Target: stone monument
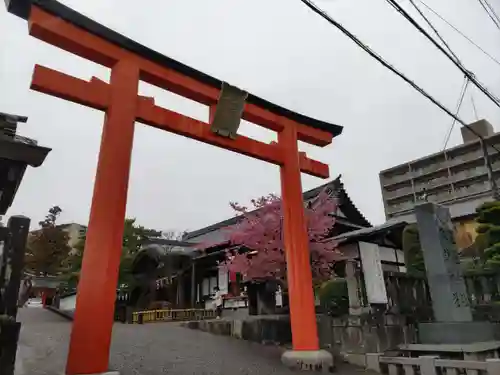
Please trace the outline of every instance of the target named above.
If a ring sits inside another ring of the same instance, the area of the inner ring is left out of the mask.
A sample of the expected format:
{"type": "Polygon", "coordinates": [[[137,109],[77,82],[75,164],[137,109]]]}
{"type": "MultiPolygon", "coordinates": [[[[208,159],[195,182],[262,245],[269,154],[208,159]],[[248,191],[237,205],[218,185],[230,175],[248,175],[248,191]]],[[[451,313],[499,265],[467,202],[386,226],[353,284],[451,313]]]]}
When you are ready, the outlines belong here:
{"type": "Polygon", "coordinates": [[[425,202],[415,207],[417,221],[423,253],[435,322],[418,324],[420,344],[452,344],[459,345],[497,341],[500,337],[499,325],[488,322],[473,321],[472,313],[455,242],[452,222],[448,208],[429,202],[425,202]]]}

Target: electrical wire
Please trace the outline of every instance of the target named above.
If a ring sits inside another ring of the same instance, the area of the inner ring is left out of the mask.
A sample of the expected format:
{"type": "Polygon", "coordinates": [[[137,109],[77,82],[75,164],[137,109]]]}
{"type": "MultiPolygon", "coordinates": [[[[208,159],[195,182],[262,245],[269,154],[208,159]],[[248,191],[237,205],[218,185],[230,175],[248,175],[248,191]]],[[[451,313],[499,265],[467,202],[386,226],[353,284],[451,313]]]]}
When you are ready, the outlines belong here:
{"type": "MultiPolygon", "coordinates": [[[[458,116],[461,107],[463,102],[469,81],[467,77],[464,77],[464,82],[463,82],[456,108],[455,114],[458,116]]],[[[453,120],[448,132],[447,133],[444,141],[442,150],[444,151],[446,148],[450,138],[453,130],[456,123],[456,119],[454,117],[453,120]]]]}
{"type": "Polygon", "coordinates": [[[479,120],[477,112],[477,110],[474,99],[473,93],[471,91],[471,102],[473,110],[476,120],[477,121],[479,120]]]}
{"type": "Polygon", "coordinates": [[[447,20],[436,11],[423,1],[421,0],[416,0],[422,5],[439,18],[458,33],[460,35],[464,38],[490,59],[497,64],[500,65],[500,61],[499,61],[476,43],[459,29],[447,20]]]}
{"type": "MultiPolygon", "coordinates": [[[[438,38],[448,50],[458,63],[464,66],[459,58],[453,51],[446,41],[426,16],[422,12],[416,4],[414,0],[409,0],[412,5],[424,20],[427,24],[434,32],[438,38]]],[[[455,114],[458,116],[461,107],[467,90],[468,85],[470,81],[468,77],[465,75],[458,102],[456,108],[455,114]]],[[[443,152],[447,146],[456,123],[454,118],[445,138],[443,146],[443,152]]]]}
{"type": "MultiPolygon", "coordinates": [[[[481,140],[484,138],[475,129],[464,122],[459,116],[454,114],[447,108],[445,106],[397,69],[364,43],[341,24],[335,20],[310,0],[299,0],[305,5],[314,12],[341,31],[345,35],[372,57],[382,65],[402,79],[418,92],[463,126],[467,128],[471,133],[475,135],[481,140]]],[[[488,145],[491,147],[500,154],[500,150],[493,145],[488,145]]]]}
{"type": "Polygon", "coordinates": [[[462,64],[458,56],[456,55],[448,44],[433,25],[428,18],[424,15],[420,9],[413,0],[409,0],[412,5],[415,9],[426,22],[428,25],[434,32],[439,39],[448,50],[450,54],[454,57],[456,61],[462,64]]]}
{"type": "MultiPolygon", "coordinates": [[[[398,4],[396,0],[385,0],[397,11],[406,19],[421,33],[444,54],[448,57],[449,60],[453,62],[456,67],[460,69],[465,76],[477,87],[493,102],[500,108],[500,100],[494,95],[481,83],[477,80],[472,72],[468,70],[457,60],[448,52],[431,36],[420,25],[398,4]]],[[[429,24],[431,22],[426,19],[429,24]]]]}
{"type": "Polygon", "coordinates": [[[480,4],[490,18],[498,29],[500,29],[500,20],[498,20],[498,17],[494,11],[493,12],[494,15],[491,14],[489,10],[489,3],[482,2],[484,1],[482,0],[478,0],[480,4]],[[495,17],[496,15],[496,19],[495,17]]]}
{"type": "Polygon", "coordinates": [[[489,2],[488,0],[483,0],[483,1],[489,9],[491,13],[498,22],[500,22],[500,19],[496,12],[494,8],[489,2]]]}

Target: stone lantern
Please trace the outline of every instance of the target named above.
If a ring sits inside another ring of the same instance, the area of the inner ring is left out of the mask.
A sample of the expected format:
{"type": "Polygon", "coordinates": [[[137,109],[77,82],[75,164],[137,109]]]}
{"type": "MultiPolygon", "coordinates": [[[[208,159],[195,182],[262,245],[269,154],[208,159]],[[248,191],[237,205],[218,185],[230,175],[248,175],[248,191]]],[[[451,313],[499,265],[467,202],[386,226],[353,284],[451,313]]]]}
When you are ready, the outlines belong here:
{"type": "Polygon", "coordinates": [[[27,123],[27,117],[8,114],[0,112],[0,215],[4,215],[11,206],[28,165],[32,167],[39,167],[44,161],[51,149],[39,146],[35,140],[17,135],[17,123],[27,123]]]}
{"type": "MultiPolygon", "coordinates": [[[[6,227],[0,228],[0,374],[5,375],[13,375],[17,345],[21,323],[16,321],[20,284],[22,277],[22,271],[24,263],[24,257],[29,229],[30,219],[23,216],[11,216],[6,227]]],[[[35,140],[17,135],[17,123],[26,123],[27,117],[8,114],[0,112],[0,215],[4,215],[11,206],[28,165],[38,168],[44,161],[51,149],[39,146],[35,140]]]]}

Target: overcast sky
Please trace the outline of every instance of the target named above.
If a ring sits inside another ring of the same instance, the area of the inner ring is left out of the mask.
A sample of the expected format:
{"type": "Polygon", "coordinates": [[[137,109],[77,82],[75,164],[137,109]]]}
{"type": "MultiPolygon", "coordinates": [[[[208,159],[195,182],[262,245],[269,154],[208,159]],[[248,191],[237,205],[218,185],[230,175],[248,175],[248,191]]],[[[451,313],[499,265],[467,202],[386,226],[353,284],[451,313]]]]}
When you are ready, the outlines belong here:
{"type": "MultiPolygon", "coordinates": [[[[439,109],[373,60],[337,30],[296,0],[167,0],[150,2],[148,8],[135,1],[111,0],[64,0],[66,4],[103,24],[160,52],[257,95],[304,114],[344,126],[344,133],[325,149],[300,145],[310,156],[329,164],[332,178],[341,173],[349,195],[364,215],[375,224],[385,220],[378,177],[379,170],[440,150],[451,121],[439,109]]],[[[51,206],[58,205],[64,210],[60,221],[87,224],[104,113],[29,90],[33,66],[37,63],[86,79],[95,76],[108,80],[110,71],[30,37],[26,22],[7,13],[2,6],[0,10],[0,111],[29,116],[28,124],[20,125],[19,134],[34,138],[52,150],[42,167],[28,170],[9,214],[25,214],[37,223],[51,206]]],[[[271,192],[279,192],[279,175],[277,167],[185,138],[137,124],[135,134],[127,211],[128,217],[136,217],[141,224],[159,229],[194,230],[232,216],[228,201],[248,202],[252,198],[271,192]]],[[[455,107],[463,80],[460,72],[383,0],[317,0],[317,4],[450,108],[455,107]]],[[[475,0],[425,0],[430,5],[499,60],[500,33],[475,0]]],[[[469,69],[496,94],[500,96],[500,68],[431,13],[432,20],[469,69]]],[[[142,83],[140,93],[155,97],[157,104],[203,120],[207,120],[207,110],[201,105],[142,83]]],[[[500,124],[500,110],[474,88],[468,91],[460,114],[468,123],[476,120],[470,103],[473,95],[479,117],[488,119],[498,131],[500,124]]],[[[242,133],[264,141],[275,139],[275,134],[246,122],[241,129],[242,133]]],[[[324,183],[320,179],[303,176],[303,189],[309,189],[324,183]]],[[[450,146],[461,142],[458,126],[453,133],[450,146]]],[[[409,1],[400,2],[409,10],[409,1]]]]}

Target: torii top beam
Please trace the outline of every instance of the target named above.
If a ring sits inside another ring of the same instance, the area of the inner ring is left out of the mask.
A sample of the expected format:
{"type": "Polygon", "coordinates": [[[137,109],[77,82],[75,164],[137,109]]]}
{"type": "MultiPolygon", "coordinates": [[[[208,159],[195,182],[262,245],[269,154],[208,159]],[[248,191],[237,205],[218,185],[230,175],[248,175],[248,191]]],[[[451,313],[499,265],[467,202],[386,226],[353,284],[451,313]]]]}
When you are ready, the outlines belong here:
{"type": "MultiPolygon", "coordinates": [[[[110,68],[123,59],[132,61],[140,68],[140,79],[146,82],[209,106],[212,114],[218,102],[223,82],[150,49],[98,23],[55,0],[5,0],[8,11],[28,21],[31,35],[46,42],[89,60],[110,68]]],[[[153,99],[139,96],[137,120],[146,124],[186,136],[279,165],[283,163],[277,146],[265,144],[243,136],[238,136],[234,139],[227,139],[211,133],[205,123],[181,115],[167,109],[156,106],[153,99]]],[[[323,147],[331,143],[332,138],[341,134],[342,127],[303,115],[272,103],[249,93],[246,99],[242,115],[243,119],[280,133],[287,125],[296,127],[298,140],[323,147]]],[[[39,91],[98,109],[105,110],[109,99],[109,85],[94,78],[90,82],[78,79],[44,67],[36,66],[32,82],[32,88],[39,91]]],[[[329,177],[327,165],[308,158],[304,153],[300,153],[300,165],[302,172],[323,178],[329,177]]]]}

